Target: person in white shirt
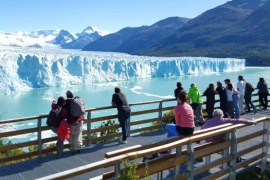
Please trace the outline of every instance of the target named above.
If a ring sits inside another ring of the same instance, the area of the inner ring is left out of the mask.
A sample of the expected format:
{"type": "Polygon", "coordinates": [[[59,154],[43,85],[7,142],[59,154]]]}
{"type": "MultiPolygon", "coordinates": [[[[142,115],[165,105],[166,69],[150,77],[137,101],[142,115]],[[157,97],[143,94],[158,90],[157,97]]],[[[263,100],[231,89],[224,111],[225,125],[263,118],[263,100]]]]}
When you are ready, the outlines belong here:
{"type": "Polygon", "coordinates": [[[242,75],[239,75],[238,77],[238,81],[236,86],[238,91],[239,91],[239,102],[240,114],[243,115],[244,113],[244,99],[246,84],[244,80],[242,75]]]}

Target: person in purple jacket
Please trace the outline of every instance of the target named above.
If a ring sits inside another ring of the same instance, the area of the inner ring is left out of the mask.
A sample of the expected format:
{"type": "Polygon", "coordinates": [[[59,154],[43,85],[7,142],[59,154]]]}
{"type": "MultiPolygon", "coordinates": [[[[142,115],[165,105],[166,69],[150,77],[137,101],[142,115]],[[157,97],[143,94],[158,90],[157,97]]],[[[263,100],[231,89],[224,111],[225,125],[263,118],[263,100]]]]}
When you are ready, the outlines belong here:
{"type": "MultiPolygon", "coordinates": [[[[213,112],[213,118],[206,121],[206,122],[201,128],[201,130],[221,125],[228,123],[237,124],[254,124],[257,123],[250,120],[240,118],[234,119],[236,118],[223,118],[223,111],[220,109],[215,109],[213,112]]],[[[218,136],[216,137],[212,137],[205,140],[207,142],[212,142],[220,140],[224,139],[223,138],[223,136],[218,136]]]]}

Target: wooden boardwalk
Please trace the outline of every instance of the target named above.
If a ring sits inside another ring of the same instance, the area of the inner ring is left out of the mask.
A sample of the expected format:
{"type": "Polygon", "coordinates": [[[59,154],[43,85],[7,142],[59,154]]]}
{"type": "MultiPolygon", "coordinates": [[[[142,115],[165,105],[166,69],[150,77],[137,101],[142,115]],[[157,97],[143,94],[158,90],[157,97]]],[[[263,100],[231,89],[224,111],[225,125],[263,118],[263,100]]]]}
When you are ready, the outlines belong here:
{"type": "MultiPolygon", "coordinates": [[[[62,159],[57,159],[55,155],[52,155],[15,164],[0,167],[0,180],[20,180],[18,179],[27,180],[36,179],[42,177],[74,168],[89,164],[104,159],[105,153],[122,148],[145,143],[155,141],[166,138],[166,130],[160,130],[160,131],[144,134],[139,135],[128,138],[128,144],[120,144],[116,141],[96,145],[89,147],[84,147],[79,154],[73,155],[68,151],[64,153],[62,159]]],[[[82,180],[89,179],[101,175],[111,169],[109,168],[103,168],[90,173],[88,173],[72,178],[77,180],[82,179],[82,180]]],[[[260,111],[256,114],[250,113],[240,117],[249,119],[263,117],[269,117],[270,113],[270,109],[265,111],[260,111]]],[[[241,137],[245,136],[245,132],[250,132],[256,130],[256,126],[262,126],[262,124],[258,124],[254,126],[249,126],[245,128],[237,130],[237,136],[241,137]]],[[[262,140],[257,138],[247,143],[241,144],[240,148],[248,147],[250,143],[255,143],[262,140]]],[[[195,178],[200,179],[210,174],[212,170],[210,170],[195,178]]],[[[168,172],[164,172],[164,179],[169,176],[170,171],[166,171],[168,172]]],[[[195,166],[199,165],[203,162],[195,162],[195,166]]],[[[150,179],[156,179],[155,176],[151,176],[150,179]]],[[[196,130],[199,130],[199,127],[196,127],[196,130]]]]}

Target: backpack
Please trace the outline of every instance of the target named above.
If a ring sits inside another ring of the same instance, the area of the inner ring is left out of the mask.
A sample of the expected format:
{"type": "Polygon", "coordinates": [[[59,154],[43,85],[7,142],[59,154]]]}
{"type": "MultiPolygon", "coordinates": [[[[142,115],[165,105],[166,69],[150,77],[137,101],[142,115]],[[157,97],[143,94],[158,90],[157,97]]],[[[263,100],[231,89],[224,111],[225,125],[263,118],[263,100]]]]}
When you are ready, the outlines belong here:
{"type": "Polygon", "coordinates": [[[245,91],[248,93],[253,93],[251,92],[255,91],[255,89],[250,83],[246,82],[246,86],[245,91]]]}
{"type": "Polygon", "coordinates": [[[54,108],[50,111],[48,116],[47,119],[46,124],[50,127],[56,127],[58,128],[60,123],[61,117],[60,111],[61,113],[61,107],[57,107],[55,108],[54,108]]]}
{"type": "Polygon", "coordinates": [[[70,100],[70,112],[69,110],[70,114],[74,117],[77,117],[85,114],[85,108],[84,101],[77,96],[76,97],[70,100]]]}

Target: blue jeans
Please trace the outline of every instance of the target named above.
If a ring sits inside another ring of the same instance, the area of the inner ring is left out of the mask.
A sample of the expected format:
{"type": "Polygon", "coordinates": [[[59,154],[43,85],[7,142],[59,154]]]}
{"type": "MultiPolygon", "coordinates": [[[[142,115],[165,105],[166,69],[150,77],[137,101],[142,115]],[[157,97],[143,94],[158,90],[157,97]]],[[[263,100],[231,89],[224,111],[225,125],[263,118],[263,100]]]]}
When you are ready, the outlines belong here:
{"type": "Polygon", "coordinates": [[[238,118],[240,117],[239,100],[239,94],[234,94],[232,95],[233,101],[233,105],[235,113],[235,117],[238,118]]]}
{"type": "Polygon", "coordinates": [[[176,127],[176,125],[174,124],[168,124],[166,125],[167,137],[177,136],[181,136],[180,135],[177,130],[176,127]]]}
{"type": "Polygon", "coordinates": [[[197,109],[194,110],[194,113],[195,115],[199,121],[199,122],[201,125],[205,123],[205,121],[203,117],[202,110],[202,103],[199,103],[197,109]]]}
{"type": "Polygon", "coordinates": [[[130,110],[128,111],[119,111],[118,114],[118,118],[120,126],[122,130],[122,139],[124,142],[127,138],[127,134],[130,134],[128,133],[127,133],[129,129],[129,125],[128,127],[130,119],[131,112],[130,110]]]}

